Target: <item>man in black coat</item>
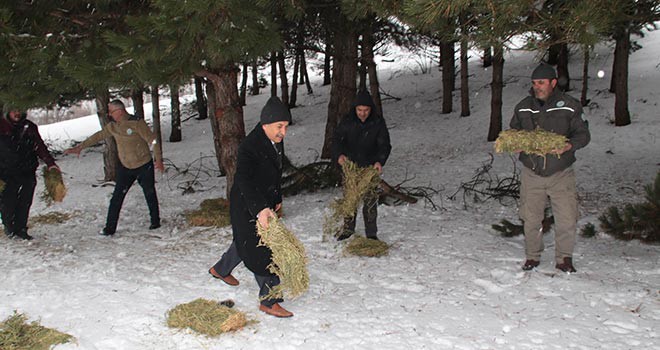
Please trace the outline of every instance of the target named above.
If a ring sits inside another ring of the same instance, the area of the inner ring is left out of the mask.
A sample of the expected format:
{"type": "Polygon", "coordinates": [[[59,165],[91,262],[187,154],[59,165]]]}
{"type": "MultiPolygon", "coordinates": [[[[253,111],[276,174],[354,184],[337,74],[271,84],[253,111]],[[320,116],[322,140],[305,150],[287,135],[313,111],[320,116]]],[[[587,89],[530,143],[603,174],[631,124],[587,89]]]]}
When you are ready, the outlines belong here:
{"type": "Polygon", "coordinates": [[[0,213],[4,227],[5,234],[10,237],[31,240],[32,238],[27,231],[27,223],[37,181],[36,172],[40,159],[45,162],[49,169],[59,169],[39,134],[36,124],[26,119],[27,114],[18,110],[10,108],[4,118],[0,118],[0,178],[4,183],[4,190],[0,192],[0,213]]]}
{"type": "MultiPolygon", "coordinates": [[[[341,166],[347,159],[352,161],[361,167],[373,166],[381,173],[391,151],[390,136],[384,118],[376,113],[373,99],[367,91],[362,90],[357,93],[354,103],[354,107],[341,121],[335,130],[332,145],[332,159],[341,166]]],[[[363,198],[363,214],[365,225],[366,238],[377,239],[377,215],[378,195],[371,195],[363,198]]],[[[356,224],[356,214],[351,217],[345,218],[343,231],[337,239],[342,240],[349,238],[354,233],[356,224]]]]}
{"type": "Polygon", "coordinates": [[[267,267],[271,262],[272,251],[264,246],[258,246],[259,238],[256,227],[257,219],[263,227],[268,227],[268,218],[275,217],[282,204],[281,184],[283,149],[283,142],[291,117],[289,110],[278,97],[271,97],[261,111],[260,122],[241,143],[238,150],[237,165],[234,181],[230,194],[230,213],[233,235],[233,242],[217,263],[208,271],[212,276],[221,280],[234,287],[240,283],[231,274],[232,270],[242,261],[249,270],[254,274],[260,289],[259,294],[261,300],[259,309],[267,314],[279,317],[290,317],[294,315],[280,306],[281,299],[262,299],[274,287],[280,283],[278,276],[270,272],[267,267]]]}

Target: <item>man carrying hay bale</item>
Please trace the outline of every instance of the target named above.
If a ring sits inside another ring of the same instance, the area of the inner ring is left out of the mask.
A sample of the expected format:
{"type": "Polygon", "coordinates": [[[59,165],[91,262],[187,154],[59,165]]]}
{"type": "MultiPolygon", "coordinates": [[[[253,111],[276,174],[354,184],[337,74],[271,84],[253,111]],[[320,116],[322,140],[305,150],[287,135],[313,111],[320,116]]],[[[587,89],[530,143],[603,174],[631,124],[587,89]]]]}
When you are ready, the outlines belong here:
{"type": "Polygon", "coordinates": [[[27,233],[27,223],[37,181],[36,172],[40,159],[45,162],[49,170],[60,172],[59,169],[43,141],[35,124],[27,119],[26,113],[14,108],[9,108],[4,118],[0,118],[0,176],[0,180],[5,183],[4,188],[1,194],[0,211],[5,232],[9,237],[30,240],[33,238],[27,233]]]}
{"type": "Polygon", "coordinates": [[[257,233],[257,220],[263,228],[269,227],[268,219],[276,217],[276,212],[281,208],[282,202],[281,188],[282,160],[284,156],[283,140],[292,117],[288,109],[278,97],[271,97],[261,111],[260,122],[241,143],[238,150],[236,171],[230,195],[230,213],[233,235],[233,242],[217,263],[209,269],[210,274],[230,285],[235,286],[240,283],[230,274],[241,261],[254,274],[260,289],[259,294],[261,300],[259,309],[267,314],[279,317],[290,317],[294,315],[279,305],[281,298],[266,298],[272,288],[280,284],[278,276],[268,270],[268,266],[272,260],[272,251],[267,247],[259,244],[260,239],[257,233]]]}
{"type": "Polygon", "coordinates": [[[151,223],[148,229],[156,229],[161,227],[158,201],[155,186],[154,167],[163,173],[164,169],[162,158],[162,147],[156,143],[156,136],[151,130],[143,119],[139,119],[126,111],[125,106],[120,100],[113,100],[108,105],[108,115],[112,118],[113,122],[106,124],[103,129],[92,135],[78,145],[66,150],[65,154],[79,154],[85,148],[93,145],[111,136],[116,140],[119,159],[116,177],[116,184],[110,202],[105,226],[99,234],[106,236],[111,236],[115,234],[124,198],[136,179],[142,188],[149,210],[151,223]],[[154,145],[154,161],[151,154],[150,145],[154,145]]]}
{"type": "MultiPolygon", "coordinates": [[[[374,167],[380,174],[388,158],[391,150],[390,137],[384,118],[375,112],[375,106],[371,96],[366,90],[361,90],[356,95],[352,110],[343,118],[336,128],[332,143],[332,153],[333,161],[343,166],[347,159],[361,167],[374,167]]],[[[377,239],[377,216],[378,194],[375,192],[371,192],[363,198],[363,214],[365,226],[366,238],[377,239]]],[[[345,240],[354,234],[356,223],[356,214],[344,218],[343,232],[338,236],[337,240],[345,240]]]]}
{"type": "Polygon", "coordinates": [[[521,198],[520,215],[524,223],[525,245],[526,260],[521,268],[526,271],[533,269],[540,264],[540,257],[544,248],[541,229],[547,197],[550,197],[556,227],[555,232],[555,252],[556,268],[566,272],[576,272],[572,260],[578,215],[575,176],[572,165],[575,161],[575,151],[587,145],[591,139],[587,124],[582,118],[582,108],[579,101],[556,89],[557,76],[553,67],[542,63],[533,71],[531,96],[526,97],[515,107],[513,117],[510,123],[512,129],[529,131],[540,129],[565,136],[568,140],[562,148],[553,150],[548,155],[540,155],[521,152],[519,158],[523,165],[520,193],[521,198]]]}

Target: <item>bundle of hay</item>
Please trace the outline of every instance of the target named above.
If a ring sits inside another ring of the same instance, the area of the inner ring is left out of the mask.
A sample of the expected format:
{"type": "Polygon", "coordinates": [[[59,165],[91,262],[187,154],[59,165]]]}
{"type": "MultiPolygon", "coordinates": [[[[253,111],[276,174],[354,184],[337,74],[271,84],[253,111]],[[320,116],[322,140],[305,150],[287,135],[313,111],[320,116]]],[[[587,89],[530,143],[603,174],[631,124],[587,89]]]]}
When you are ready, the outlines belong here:
{"type": "Polygon", "coordinates": [[[202,201],[198,210],[189,211],[184,214],[189,225],[192,226],[215,227],[224,227],[230,225],[229,201],[223,198],[216,198],[214,199],[206,199],[202,201]]]}
{"type": "Polygon", "coordinates": [[[270,218],[267,230],[257,222],[257,232],[260,237],[259,245],[268,247],[272,252],[272,261],[268,267],[269,271],[277,275],[280,280],[280,284],[272,289],[263,299],[278,298],[283,298],[285,291],[288,298],[295,298],[301,295],[309,289],[309,274],[307,268],[307,259],[303,245],[292,232],[288,230],[284,224],[277,218],[270,218]]]}
{"type": "Polygon", "coordinates": [[[53,201],[56,202],[62,202],[67,192],[66,188],[63,182],[62,175],[59,169],[55,168],[49,170],[47,167],[43,167],[43,174],[45,186],[45,190],[42,196],[47,205],[51,205],[53,201]]]}
{"type": "Polygon", "coordinates": [[[20,350],[24,349],[37,350],[47,350],[55,345],[70,342],[73,338],[72,336],[52,329],[41,326],[38,322],[26,323],[27,315],[15,313],[0,323],[0,349],[7,350],[20,350]]]}
{"type": "Polygon", "coordinates": [[[520,151],[530,154],[538,155],[545,158],[546,155],[552,153],[552,151],[564,148],[568,140],[565,136],[538,128],[532,131],[509,129],[501,132],[495,142],[495,151],[499,153],[505,152],[512,153],[520,151]]]}
{"type": "Polygon", "coordinates": [[[167,312],[167,325],[172,328],[178,328],[182,329],[189,328],[196,332],[213,337],[225,333],[238,330],[244,327],[249,322],[244,312],[237,311],[222,303],[201,298],[199,298],[191,302],[178,305],[167,312]]]}
{"type": "Polygon", "coordinates": [[[346,253],[357,256],[376,257],[387,255],[389,251],[389,245],[383,241],[371,239],[363,237],[355,237],[346,245],[344,249],[346,253]]]}
{"type": "Polygon", "coordinates": [[[381,180],[378,170],[372,167],[360,167],[354,162],[348,160],[342,165],[343,177],[343,197],[332,202],[330,206],[331,213],[325,217],[323,228],[324,237],[337,236],[341,234],[344,219],[352,217],[355,215],[360,202],[366,195],[374,194],[379,186],[381,180]]]}
{"type": "Polygon", "coordinates": [[[0,195],[4,190],[5,186],[5,182],[4,181],[0,179],[0,195]]]}

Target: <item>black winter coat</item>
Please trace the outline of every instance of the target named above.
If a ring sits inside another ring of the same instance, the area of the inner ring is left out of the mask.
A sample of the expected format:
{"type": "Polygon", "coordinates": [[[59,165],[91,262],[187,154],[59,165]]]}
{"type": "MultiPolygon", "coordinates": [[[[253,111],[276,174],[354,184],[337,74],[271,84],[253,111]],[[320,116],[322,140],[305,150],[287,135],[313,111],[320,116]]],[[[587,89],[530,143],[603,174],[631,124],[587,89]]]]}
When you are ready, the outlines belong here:
{"type": "Polygon", "coordinates": [[[29,175],[33,176],[38,166],[40,157],[48,166],[55,165],[55,161],[50,154],[39,133],[36,124],[24,118],[15,124],[4,118],[0,118],[0,176],[6,180],[10,178],[17,178],[29,175]]]}
{"type": "Polygon", "coordinates": [[[361,167],[371,166],[377,162],[384,166],[389,156],[391,150],[390,137],[384,118],[374,112],[374,108],[364,123],[358,118],[354,109],[344,117],[335,130],[332,143],[332,154],[333,162],[336,163],[340,155],[344,155],[361,167]]]}
{"type": "Polygon", "coordinates": [[[266,276],[272,275],[267,268],[271,261],[272,252],[266,246],[258,246],[259,240],[256,230],[257,213],[266,208],[274,209],[276,205],[282,202],[281,189],[281,179],[282,171],[278,163],[275,147],[265,134],[260,122],[241,143],[238,150],[237,165],[234,181],[230,194],[230,214],[234,239],[239,255],[248,269],[257,275],[266,276]]]}

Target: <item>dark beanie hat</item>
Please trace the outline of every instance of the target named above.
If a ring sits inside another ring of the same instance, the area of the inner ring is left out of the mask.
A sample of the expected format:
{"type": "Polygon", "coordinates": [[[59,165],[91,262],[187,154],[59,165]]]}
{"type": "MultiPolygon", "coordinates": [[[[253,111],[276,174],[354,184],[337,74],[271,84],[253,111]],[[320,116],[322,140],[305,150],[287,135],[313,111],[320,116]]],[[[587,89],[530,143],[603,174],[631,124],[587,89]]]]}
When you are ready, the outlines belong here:
{"type": "Polygon", "coordinates": [[[290,123],[292,118],[289,110],[287,106],[277,97],[273,96],[267,102],[263,108],[261,112],[260,119],[261,124],[264,125],[282,121],[286,121],[290,123]]]}
{"type": "Polygon", "coordinates": [[[373,108],[374,107],[374,103],[372,98],[370,94],[365,90],[359,90],[355,98],[354,105],[355,106],[368,106],[373,108]]]}
{"type": "Polygon", "coordinates": [[[531,78],[532,80],[547,79],[557,79],[557,77],[555,69],[551,66],[547,64],[543,63],[542,63],[537,67],[535,68],[532,74],[531,78]]]}

